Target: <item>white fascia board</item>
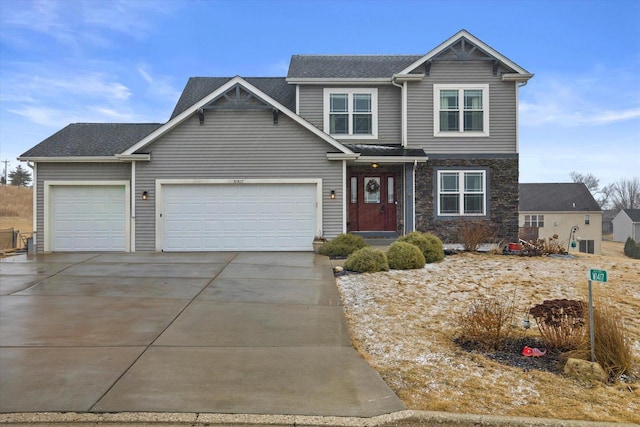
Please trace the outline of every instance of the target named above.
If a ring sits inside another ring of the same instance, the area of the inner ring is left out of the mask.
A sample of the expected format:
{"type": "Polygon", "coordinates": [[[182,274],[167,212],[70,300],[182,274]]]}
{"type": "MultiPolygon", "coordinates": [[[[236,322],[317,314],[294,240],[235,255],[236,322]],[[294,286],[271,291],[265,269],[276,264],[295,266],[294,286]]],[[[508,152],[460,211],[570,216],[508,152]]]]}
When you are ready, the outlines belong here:
{"type": "Polygon", "coordinates": [[[327,153],[327,156],[328,160],[353,160],[357,159],[360,155],[361,154],[353,153],[349,154],[343,153],[327,153]]]}
{"type": "Polygon", "coordinates": [[[120,160],[114,156],[68,156],[64,157],[18,157],[17,160],[22,161],[61,163],[66,162],[66,163],[73,162],[80,162],[84,163],[91,162],[97,163],[110,162],[120,162],[120,160]]]}
{"type": "Polygon", "coordinates": [[[316,78],[287,78],[286,82],[290,84],[298,84],[321,85],[369,85],[373,84],[380,85],[391,85],[391,78],[316,78]]]}
{"type": "Polygon", "coordinates": [[[514,70],[519,74],[524,74],[529,75],[530,73],[524,69],[477,38],[465,30],[461,30],[429,52],[424,56],[400,72],[399,74],[408,74],[416,68],[434,57],[462,38],[465,38],[483,50],[487,53],[514,70]]]}
{"type": "Polygon", "coordinates": [[[150,161],[151,156],[148,152],[144,154],[133,154],[127,155],[119,154],[115,155],[116,158],[125,161],[150,161]]]}
{"type": "Polygon", "coordinates": [[[392,79],[397,82],[418,82],[423,80],[425,76],[425,74],[393,74],[392,79]]]}
{"type": "Polygon", "coordinates": [[[179,115],[162,126],[122,153],[122,155],[129,155],[142,148],[148,145],[186,120],[207,104],[229,90],[234,86],[238,84],[275,108],[340,151],[349,154],[353,153],[337,141],[291,111],[286,107],[252,85],[239,76],[236,76],[216,90],[189,108],[179,115]]]}
{"type": "Polygon", "coordinates": [[[358,159],[354,160],[354,163],[415,163],[413,162],[423,163],[428,161],[428,157],[422,157],[400,156],[360,156],[358,159]]]}
{"type": "Polygon", "coordinates": [[[502,80],[505,81],[519,81],[517,82],[527,81],[533,77],[534,75],[529,73],[525,74],[511,73],[507,73],[502,75],[502,80]]]}

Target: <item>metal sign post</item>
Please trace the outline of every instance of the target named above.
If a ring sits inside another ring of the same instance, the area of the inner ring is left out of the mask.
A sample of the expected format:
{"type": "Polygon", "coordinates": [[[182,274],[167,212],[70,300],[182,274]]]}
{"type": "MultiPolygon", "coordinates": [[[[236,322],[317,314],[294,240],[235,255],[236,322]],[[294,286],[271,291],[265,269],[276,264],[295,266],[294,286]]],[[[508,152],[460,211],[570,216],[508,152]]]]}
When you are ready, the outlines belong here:
{"type": "Polygon", "coordinates": [[[605,270],[590,269],[588,277],[588,288],[589,310],[590,336],[591,362],[596,362],[595,355],[595,341],[594,322],[593,309],[592,286],[592,281],[597,281],[605,283],[607,282],[607,274],[605,270]]]}

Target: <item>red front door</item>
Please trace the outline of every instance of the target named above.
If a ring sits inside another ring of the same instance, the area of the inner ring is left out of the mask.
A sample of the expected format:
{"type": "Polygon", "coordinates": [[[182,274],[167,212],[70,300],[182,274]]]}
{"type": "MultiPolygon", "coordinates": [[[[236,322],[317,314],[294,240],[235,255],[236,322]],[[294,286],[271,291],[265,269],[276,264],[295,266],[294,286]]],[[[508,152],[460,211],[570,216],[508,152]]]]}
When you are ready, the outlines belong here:
{"type": "Polygon", "coordinates": [[[392,172],[386,172],[378,173],[372,172],[354,173],[350,174],[349,189],[349,231],[397,231],[397,197],[398,175],[392,172]]]}

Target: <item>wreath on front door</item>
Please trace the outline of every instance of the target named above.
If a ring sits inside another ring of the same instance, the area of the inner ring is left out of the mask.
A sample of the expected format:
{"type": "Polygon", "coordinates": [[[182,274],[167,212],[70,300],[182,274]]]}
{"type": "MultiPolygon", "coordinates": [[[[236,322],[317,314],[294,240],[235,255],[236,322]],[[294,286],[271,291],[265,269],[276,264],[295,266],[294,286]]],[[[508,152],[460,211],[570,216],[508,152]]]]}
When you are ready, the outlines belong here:
{"type": "Polygon", "coordinates": [[[369,193],[375,193],[379,191],[380,185],[375,179],[371,179],[367,182],[366,187],[366,191],[369,193]]]}

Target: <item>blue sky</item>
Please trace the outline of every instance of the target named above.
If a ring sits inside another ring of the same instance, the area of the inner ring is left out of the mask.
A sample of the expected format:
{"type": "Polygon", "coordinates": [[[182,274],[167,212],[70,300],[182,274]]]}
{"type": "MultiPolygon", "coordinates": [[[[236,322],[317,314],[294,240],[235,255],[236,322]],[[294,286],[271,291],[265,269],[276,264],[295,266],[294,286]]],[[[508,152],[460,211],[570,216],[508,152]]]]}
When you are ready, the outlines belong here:
{"type": "Polygon", "coordinates": [[[423,0],[399,1],[290,1],[138,0],[132,1],[66,0],[62,1],[2,0],[0,4],[0,160],[10,160],[9,171],[18,166],[17,156],[72,122],[166,122],[189,76],[285,76],[291,54],[423,54],[464,28],[536,76],[520,92],[520,182],[569,182],[569,171],[595,174],[603,184],[640,175],[640,0],[464,1],[423,0]]]}

